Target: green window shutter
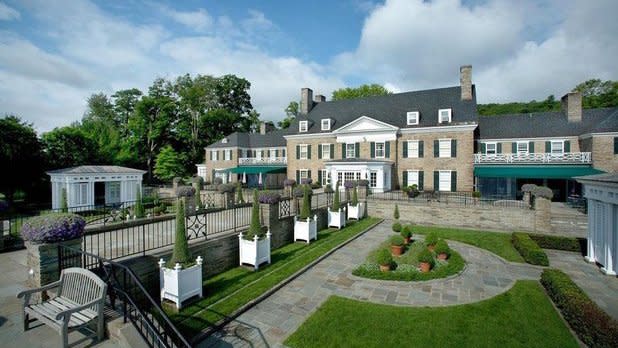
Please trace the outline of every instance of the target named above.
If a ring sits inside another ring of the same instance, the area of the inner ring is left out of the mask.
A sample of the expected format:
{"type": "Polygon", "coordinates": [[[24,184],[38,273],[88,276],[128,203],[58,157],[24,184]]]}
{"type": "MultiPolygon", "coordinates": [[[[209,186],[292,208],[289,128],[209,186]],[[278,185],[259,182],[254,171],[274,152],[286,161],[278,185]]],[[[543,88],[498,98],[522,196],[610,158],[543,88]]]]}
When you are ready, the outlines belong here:
{"type": "Polygon", "coordinates": [[[275,157],[279,157],[279,150],[275,150],[275,157]]]}
{"type": "Polygon", "coordinates": [[[439,142],[438,140],[434,140],[434,157],[439,157],[439,142]]]}
{"type": "Polygon", "coordinates": [[[310,178],[311,178],[311,170],[308,170],[307,173],[307,177],[310,178]]]}
{"type": "Polygon", "coordinates": [[[341,158],[343,159],[347,158],[346,151],[346,143],[342,143],[342,153],[341,158]]]}
{"type": "Polygon", "coordinates": [[[498,153],[502,153],[502,143],[497,143],[496,150],[497,148],[496,152],[498,153]]]}
{"type": "Polygon", "coordinates": [[[420,140],[418,144],[418,147],[419,157],[422,158],[424,157],[424,141],[422,140],[420,140]]]}
{"type": "Polygon", "coordinates": [[[322,159],[322,149],[323,145],[322,144],[318,144],[318,159],[322,159]]]}
{"type": "Polygon", "coordinates": [[[517,153],[517,144],[516,142],[512,142],[512,151],[510,151],[514,154],[517,153]]]}
{"type": "Polygon", "coordinates": [[[403,158],[408,158],[408,141],[406,141],[402,142],[403,145],[402,150],[403,158]]]}
{"type": "Polygon", "coordinates": [[[318,183],[320,183],[321,185],[322,181],[322,171],[320,170],[318,170],[318,183]]]}
{"type": "Polygon", "coordinates": [[[550,141],[546,141],[545,144],[545,151],[546,153],[550,153],[551,151],[551,143],[550,141]]]}
{"type": "Polygon", "coordinates": [[[486,143],[481,143],[481,153],[485,154],[486,152],[486,143]]]}
{"type": "Polygon", "coordinates": [[[311,145],[308,145],[307,156],[308,154],[307,158],[310,159],[311,159],[312,147],[311,145]]]}
{"type": "Polygon", "coordinates": [[[614,137],[614,154],[618,154],[618,137],[614,137]]]}
{"type": "Polygon", "coordinates": [[[452,171],[451,174],[451,192],[456,192],[457,190],[457,173],[456,171],[452,171]]]}
{"type": "Polygon", "coordinates": [[[454,138],[451,142],[451,157],[455,158],[456,156],[457,158],[457,140],[455,139],[454,138]]]}
{"type": "Polygon", "coordinates": [[[570,140],[569,142],[568,140],[564,142],[564,151],[565,153],[569,153],[570,151],[570,140]]]}
{"type": "Polygon", "coordinates": [[[370,142],[370,158],[375,158],[375,142],[370,142]]]}
{"type": "Polygon", "coordinates": [[[296,145],[296,158],[297,160],[300,159],[300,145],[296,145]]]}
{"type": "Polygon", "coordinates": [[[209,151],[209,160],[212,161],[212,151],[209,151]]]}
{"type": "Polygon", "coordinates": [[[390,141],[386,141],[385,144],[385,156],[386,158],[390,158],[390,141]]]}
{"type": "Polygon", "coordinates": [[[355,143],[355,158],[360,158],[360,143],[355,143]]]}
{"type": "Polygon", "coordinates": [[[439,191],[439,171],[434,171],[434,175],[433,188],[434,191],[439,191]]]}
{"type": "Polygon", "coordinates": [[[330,158],[333,159],[335,158],[334,149],[334,144],[330,144],[330,158]]]}
{"type": "Polygon", "coordinates": [[[530,153],[534,153],[534,142],[532,141],[530,142],[529,143],[529,151],[530,153]]]}
{"type": "Polygon", "coordinates": [[[419,171],[418,176],[418,189],[419,191],[423,191],[424,187],[424,171],[419,171]]]}
{"type": "Polygon", "coordinates": [[[299,184],[300,184],[300,170],[296,170],[296,183],[299,184]]]}
{"type": "Polygon", "coordinates": [[[403,183],[402,187],[407,187],[408,185],[407,186],[408,180],[408,173],[407,171],[403,171],[402,176],[403,180],[402,181],[402,185],[403,183]]]}

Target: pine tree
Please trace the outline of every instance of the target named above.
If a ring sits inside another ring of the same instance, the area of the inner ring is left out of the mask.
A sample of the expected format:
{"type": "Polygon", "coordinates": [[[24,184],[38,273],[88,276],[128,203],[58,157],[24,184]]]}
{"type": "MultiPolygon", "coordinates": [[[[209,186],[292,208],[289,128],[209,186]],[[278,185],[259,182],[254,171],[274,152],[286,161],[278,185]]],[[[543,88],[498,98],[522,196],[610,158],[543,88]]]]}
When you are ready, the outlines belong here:
{"type": "Polygon", "coordinates": [[[173,268],[177,262],[182,265],[186,265],[191,263],[191,254],[189,250],[186,234],[185,220],[185,216],[184,197],[177,199],[176,218],[176,230],[174,247],[172,257],[168,263],[168,268],[173,268]]]}
{"type": "Polygon", "coordinates": [[[60,208],[63,213],[67,213],[68,211],[67,193],[66,188],[62,188],[61,195],[61,206],[60,208]]]}
{"type": "Polygon", "coordinates": [[[303,188],[304,192],[303,193],[303,198],[300,216],[301,219],[305,220],[311,216],[311,202],[309,194],[309,189],[308,185],[304,185],[303,188]]]}
{"type": "Polygon", "coordinates": [[[334,212],[339,212],[340,208],[340,200],[339,183],[337,182],[335,189],[333,204],[331,208],[331,211],[334,212]]]}
{"type": "Polygon", "coordinates": [[[259,211],[258,192],[256,188],[253,194],[253,200],[251,216],[251,220],[248,232],[243,237],[248,240],[253,240],[256,234],[258,238],[262,238],[264,234],[260,221],[259,211]]]}
{"type": "Polygon", "coordinates": [[[136,203],[134,209],[135,210],[134,214],[136,218],[143,218],[145,215],[144,207],[142,202],[141,191],[140,187],[138,185],[136,188],[136,203]]]}

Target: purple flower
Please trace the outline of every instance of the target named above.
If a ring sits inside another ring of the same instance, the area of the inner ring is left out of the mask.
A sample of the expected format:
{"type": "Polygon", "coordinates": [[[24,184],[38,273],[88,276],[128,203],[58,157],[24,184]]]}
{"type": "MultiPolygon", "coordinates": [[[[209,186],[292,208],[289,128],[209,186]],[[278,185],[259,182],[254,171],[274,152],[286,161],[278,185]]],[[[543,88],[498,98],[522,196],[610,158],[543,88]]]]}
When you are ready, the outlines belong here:
{"type": "Polygon", "coordinates": [[[310,178],[305,178],[301,180],[301,184],[306,185],[311,185],[312,183],[312,179],[310,178]]]}
{"type": "Polygon", "coordinates": [[[291,187],[295,185],[296,183],[296,181],[292,179],[285,179],[283,183],[284,183],[284,186],[289,187],[291,187]]]}
{"type": "Polygon", "coordinates": [[[28,219],[22,226],[21,231],[22,237],[26,240],[36,243],[50,243],[74,239],[82,236],[86,223],[84,219],[79,215],[67,213],[53,213],[39,216],[28,219]]]}
{"type": "Polygon", "coordinates": [[[354,187],[355,185],[354,181],[346,181],[344,182],[344,186],[346,189],[350,189],[354,187]]]}
{"type": "Polygon", "coordinates": [[[281,197],[279,193],[274,192],[270,192],[266,191],[264,192],[260,192],[258,198],[259,203],[274,205],[272,204],[276,204],[280,201],[281,197]]]}

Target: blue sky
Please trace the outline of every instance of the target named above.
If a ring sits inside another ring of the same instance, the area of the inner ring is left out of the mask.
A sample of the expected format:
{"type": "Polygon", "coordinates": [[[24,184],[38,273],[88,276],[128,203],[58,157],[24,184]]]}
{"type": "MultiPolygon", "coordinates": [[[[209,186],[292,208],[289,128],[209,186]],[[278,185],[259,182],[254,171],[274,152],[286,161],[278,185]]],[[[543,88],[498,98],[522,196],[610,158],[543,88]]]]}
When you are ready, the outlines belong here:
{"type": "Polygon", "coordinates": [[[471,64],[479,102],[497,102],[542,99],[551,94],[560,97],[576,84],[590,78],[618,80],[618,39],[614,36],[618,31],[618,0],[579,1],[571,0],[469,0],[397,0],[381,1],[359,0],[322,1],[186,1],[0,0],[0,114],[18,114],[42,132],[82,119],[88,95],[99,92],[111,94],[116,90],[135,87],[145,90],[156,77],[173,78],[184,73],[218,75],[231,73],[247,78],[252,84],[252,103],[265,120],[280,120],[289,101],[299,99],[300,88],[308,87],[329,97],[334,89],[366,83],[379,83],[396,92],[458,85],[460,65],[471,64]]]}

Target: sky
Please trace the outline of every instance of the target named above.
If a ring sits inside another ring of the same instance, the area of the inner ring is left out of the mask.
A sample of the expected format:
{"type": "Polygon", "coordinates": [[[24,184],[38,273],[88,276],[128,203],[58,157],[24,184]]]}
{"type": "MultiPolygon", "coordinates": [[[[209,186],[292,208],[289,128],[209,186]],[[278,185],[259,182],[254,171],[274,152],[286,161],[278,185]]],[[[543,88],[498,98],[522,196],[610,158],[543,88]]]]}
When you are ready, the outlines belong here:
{"type": "Polygon", "coordinates": [[[472,64],[478,103],[539,100],[553,94],[558,98],[586,79],[618,80],[618,20],[618,1],[612,0],[424,0],[329,0],[296,1],[276,0],[180,1],[0,0],[0,115],[16,114],[42,132],[80,120],[86,110],[86,100],[91,94],[102,92],[110,95],[121,89],[138,88],[145,92],[156,77],[172,79],[187,73],[219,76],[231,73],[251,81],[252,104],[265,120],[281,120],[288,102],[300,99],[300,88],[308,87],[330,99],[333,90],[368,83],[378,83],[395,92],[454,86],[459,85],[459,66],[472,64]]]}

